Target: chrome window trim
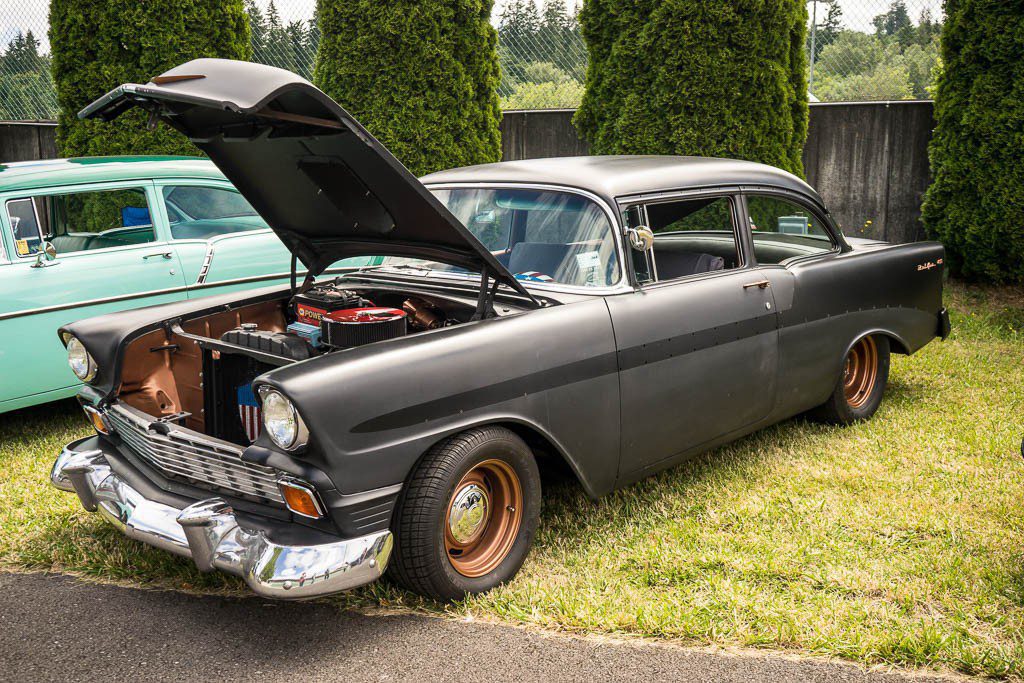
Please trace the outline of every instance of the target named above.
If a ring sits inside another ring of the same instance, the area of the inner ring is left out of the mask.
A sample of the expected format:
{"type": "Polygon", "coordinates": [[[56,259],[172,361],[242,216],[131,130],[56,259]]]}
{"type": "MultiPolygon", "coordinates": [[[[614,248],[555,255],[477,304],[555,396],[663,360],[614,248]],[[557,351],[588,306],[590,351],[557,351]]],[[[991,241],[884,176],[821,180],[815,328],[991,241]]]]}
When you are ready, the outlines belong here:
{"type": "Polygon", "coordinates": [[[726,194],[733,195],[741,194],[743,188],[738,185],[724,185],[720,186],[696,188],[681,188],[674,190],[667,190],[649,193],[626,195],[617,198],[617,202],[621,208],[638,204],[657,203],[687,197],[695,197],[726,194]]]}
{"type": "MultiPolygon", "coordinates": [[[[747,243],[749,231],[745,229],[742,219],[746,216],[746,207],[741,204],[742,187],[738,186],[721,186],[708,188],[686,189],[620,197],[616,200],[623,212],[635,206],[643,210],[645,219],[647,219],[646,205],[690,200],[703,197],[714,196],[724,197],[730,202],[734,239],[738,257],[743,261],[737,267],[720,271],[701,273],[665,280],[658,279],[656,264],[654,268],[656,280],[640,285],[644,290],[710,278],[751,271],[758,265],[747,243]]],[[[656,255],[656,243],[652,252],[656,255]]]]}
{"type": "MultiPolygon", "coordinates": [[[[159,225],[154,219],[153,194],[154,185],[151,179],[145,178],[131,181],[119,181],[107,184],[85,184],[58,186],[41,188],[37,190],[27,189],[11,192],[12,196],[5,197],[5,220],[10,228],[10,220],[6,205],[12,201],[30,200],[36,213],[37,226],[41,227],[35,202],[35,198],[96,192],[110,192],[135,189],[141,191],[145,197],[150,214],[150,223],[145,225],[152,228],[154,239],[144,243],[107,247],[102,249],[73,251],[57,255],[61,258],[71,257],[86,254],[99,254],[135,248],[151,248],[168,244],[168,240],[161,240],[159,225]]],[[[18,262],[36,255],[18,256],[18,262]]],[[[134,228],[147,226],[129,226],[134,228]]]]}
{"type": "MultiPolygon", "coordinates": [[[[202,242],[209,242],[241,235],[250,235],[258,231],[273,232],[270,227],[259,227],[244,231],[215,235],[206,239],[190,238],[176,239],[170,231],[173,226],[168,212],[167,199],[164,195],[164,190],[170,188],[184,187],[203,188],[233,192],[248,201],[237,188],[228,181],[213,179],[180,179],[154,179],[154,193],[158,200],[169,232],[168,237],[171,242],[178,243],[195,241],[202,242]]],[[[249,204],[259,219],[266,223],[265,219],[249,204]]]]}
{"type": "MultiPolygon", "coordinates": [[[[9,207],[12,203],[24,201],[28,201],[31,205],[36,222],[37,233],[41,244],[45,241],[45,237],[41,234],[41,224],[37,207],[34,196],[18,197],[7,199],[4,204],[5,219],[8,231],[11,237],[12,243],[15,248],[14,256],[18,259],[25,259],[34,257],[39,252],[22,255],[17,254],[17,240],[14,235],[14,230],[9,207]]],[[[0,241],[0,256],[3,256],[3,248],[2,241],[0,241]]]]}
{"type": "MultiPolygon", "coordinates": [[[[555,283],[522,282],[525,288],[542,292],[556,292],[599,296],[633,291],[627,277],[624,257],[623,228],[618,216],[611,205],[603,198],[591,192],[570,186],[554,184],[506,182],[477,182],[467,181],[424,184],[430,190],[463,189],[523,189],[569,193],[584,197],[596,203],[604,212],[609,221],[613,234],[616,256],[619,266],[619,279],[614,283],[600,287],[589,287],[555,283]]],[[[470,280],[479,281],[479,277],[475,275],[463,275],[455,273],[430,273],[427,278],[448,279],[462,281],[470,280]]]]}
{"type": "MultiPolygon", "coordinates": [[[[745,203],[750,196],[769,195],[784,198],[804,207],[819,219],[827,232],[834,249],[823,253],[839,253],[845,250],[848,246],[845,241],[845,237],[832,219],[826,207],[799,193],[786,189],[769,186],[748,185],[740,188],[741,193],[744,197],[745,203]]],[[[749,207],[745,207],[746,211],[749,217],[749,207]]]]}

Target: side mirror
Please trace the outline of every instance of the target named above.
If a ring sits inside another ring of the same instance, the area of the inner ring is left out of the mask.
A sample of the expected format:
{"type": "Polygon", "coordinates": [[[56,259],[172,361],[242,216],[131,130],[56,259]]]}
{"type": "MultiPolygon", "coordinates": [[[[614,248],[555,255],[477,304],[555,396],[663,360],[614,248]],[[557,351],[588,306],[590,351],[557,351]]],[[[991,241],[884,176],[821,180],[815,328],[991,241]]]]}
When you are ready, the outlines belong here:
{"type": "Polygon", "coordinates": [[[648,252],[654,247],[654,235],[650,228],[642,226],[626,229],[626,237],[632,249],[639,252],[648,252]]]}
{"type": "Polygon", "coordinates": [[[39,252],[37,252],[36,260],[32,267],[35,268],[44,268],[55,264],[53,262],[57,255],[57,252],[54,246],[48,241],[44,241],[39,252]]]}

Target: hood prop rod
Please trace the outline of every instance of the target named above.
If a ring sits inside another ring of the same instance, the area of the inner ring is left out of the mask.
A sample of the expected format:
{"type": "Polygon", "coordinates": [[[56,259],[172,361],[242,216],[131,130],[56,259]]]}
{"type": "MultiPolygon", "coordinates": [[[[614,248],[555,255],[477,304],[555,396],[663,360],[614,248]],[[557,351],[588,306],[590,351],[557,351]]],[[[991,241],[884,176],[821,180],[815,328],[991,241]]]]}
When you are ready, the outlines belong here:
{"type": "Polygon", "coordinates": [[[290,284],[291,296],[306,292],[312,285],[315,279],[311,271],[307,271],[300,288],[297,283],[297,256],[292,253],[290,269],[290,284]]]}
{"type": "Polygon", "coordinates": [[[492,287],[490,284],[490,274],[487,268],[483,267],[481,273],[481,280],[479,293],[475,312],[471,318],[471,321],[475,321],[495,317],[496,313],[493,306],[493,302],[499,286],[499,280],[495,277],[492,287]]]}

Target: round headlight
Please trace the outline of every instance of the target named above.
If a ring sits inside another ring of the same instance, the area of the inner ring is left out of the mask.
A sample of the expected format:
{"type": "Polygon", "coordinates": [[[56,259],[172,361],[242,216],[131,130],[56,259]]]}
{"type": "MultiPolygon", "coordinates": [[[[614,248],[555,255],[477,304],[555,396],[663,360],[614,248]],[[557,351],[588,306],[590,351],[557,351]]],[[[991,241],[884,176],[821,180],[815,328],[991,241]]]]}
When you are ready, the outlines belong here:
{"type": "Polygon", "coordinates": [[[261,392],[263,400],[262,405],[262,418],[264,428],[271,439],[278,447],[288,450],[304,445],[305,441],[305,428],[292,403],[284,396],[276,390],[266,390],[261,392]]]}
{"type": "Polygon", "coordinates": [[[76,338],[72,336],[67,341],[68,364],[76,376],[81,380],[87,382],[91,381],[96,375],[97,367],[95,362],[82,343],[76,338]]]}

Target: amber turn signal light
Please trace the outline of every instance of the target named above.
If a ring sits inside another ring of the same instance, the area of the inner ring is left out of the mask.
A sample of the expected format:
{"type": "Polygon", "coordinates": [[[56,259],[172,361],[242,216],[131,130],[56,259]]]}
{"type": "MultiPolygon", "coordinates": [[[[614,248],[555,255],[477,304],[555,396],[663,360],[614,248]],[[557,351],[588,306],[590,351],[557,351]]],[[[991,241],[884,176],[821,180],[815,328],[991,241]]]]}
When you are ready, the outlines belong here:
{"type": "Polygon", "coordinates": [[[101,412],[98,410],[90,406],[85,406],[84,409],[96,431],[104,435],[110,435],[110,430],[101,412]]]}
{"type": "Polygon", "coordinates": [[[299,482],[288,480],[279,481],[279,486],[288,508],[293,512],[302,516],[315,519],[323,517],[323,512],[315,492],[309,486],[299,482]]]}

